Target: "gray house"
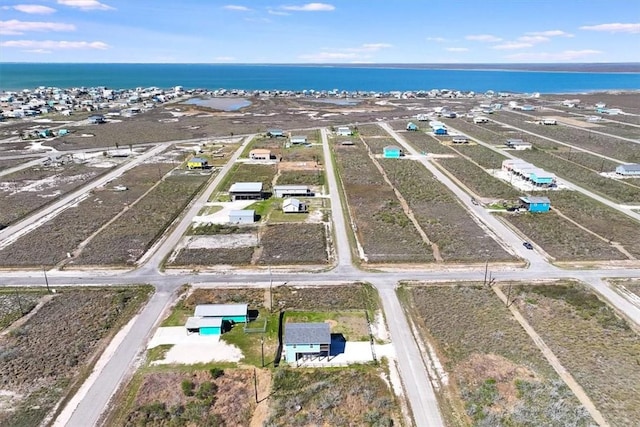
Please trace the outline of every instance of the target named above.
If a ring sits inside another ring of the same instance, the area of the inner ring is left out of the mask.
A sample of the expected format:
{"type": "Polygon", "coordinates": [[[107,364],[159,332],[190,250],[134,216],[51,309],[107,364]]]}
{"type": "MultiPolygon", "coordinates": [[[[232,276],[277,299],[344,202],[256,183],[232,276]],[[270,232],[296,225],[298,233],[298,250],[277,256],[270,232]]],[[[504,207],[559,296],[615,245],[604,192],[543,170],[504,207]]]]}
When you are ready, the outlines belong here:
{"type": "Polygon", "coordinates": [[[285,360],[290,363],[297,361],[302,356],[324,356],[329,357],[330,353],[331,338],[330,327],[329,323],[285,323],[284,348],[285,360]]]}
{"type": "Polygon", "coordinates": [[[253,224],[255,221],[255,210],[231,210],[229,214],[229,222],[235,224],[253,224]]]}
{"type": "Polygon", "coordinates": [[[314,196],[314,193],[310,190],[308,186],[304,185],[277,185],[273,187],[274,196],[280,198],[295,196],[304,197],[309,197],[314,196]]]}

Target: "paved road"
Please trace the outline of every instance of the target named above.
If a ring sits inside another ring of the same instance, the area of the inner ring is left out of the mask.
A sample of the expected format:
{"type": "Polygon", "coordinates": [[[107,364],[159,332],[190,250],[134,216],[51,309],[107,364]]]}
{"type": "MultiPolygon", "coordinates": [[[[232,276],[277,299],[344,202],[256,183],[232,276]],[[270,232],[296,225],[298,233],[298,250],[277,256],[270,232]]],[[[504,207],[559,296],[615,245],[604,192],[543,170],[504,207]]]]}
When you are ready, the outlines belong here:
{"type": "MultiPolygon", "coordinates": [[[[146,282],[154,284],[157,292],[133,324],[128,333],[72,415],[68,426],[86,426],[94,424],[115,390],[130,371],[132,362],[143,348],[162,311],[172,300],[175,290],[184,283],[191,283],[195,286],[226,286],[230,284],[249,286],[261,286],[271,280],[275,283],[315,283],[338,284],[355,281],[369,281],[378,289],[392,339],[398,355],[399,367],[406,394],[418,426],[439,426],[443,424],[425,366],[394,290],[396,283],[405,280],[432,281],[482,281],[484,276],[484,267],[474,266],[470,268],[449,266],[438,270],[417,270],[380,273],[356,270],[351,264],[351,254],[345,220],[329,150],[326,129],[322,131],[326,170],[331,197],[338,266],[331,271],[308,273],[265,272],[253,270],[216,273],[185,274],[173,271],[159,272],[158,266],[179,240],[195,215],[242,151],[242,147],[238,149],[226,167],[193,204],[170,235],[160,243],[139,269],[131,271],[52,271],[47,274],[51,286],[123,284],[146,282]]],[[[425,158],[414,150],[386,124],[381,125],[385,129],[458,197],[469,211],[475,215],[497,235],[500,240],[529,262],[528,268],[504,267],[491,267],[491,274],[496,281],[574,278],[590,284],[596,292],[611,302],[613,306],[640,326],[640,308],[630,303],[602,281],[602,277],[640,277],[640,269],[578,270],[562,270],[549,264],[537,252],[524,250],[519,237],[480,207],[472,204],[470,198],[445,175],[425,158]]],[[[23,286],[44,285],[44,277],[41,272],[31,271],[4,272],[0,278],[0,286],[16,285],[23,286]]],[[[249,143],[249,136],[242,145],[249,143]]]]}
{"type": "Polygon", "coordinates": [[[325,173],[327,180],[331,206],[332,221],[334,229],[335,249],[338,260],[336,269],[341,270],[352,270],[352,256],[346,224],[343,205],[332,159],[332,155],[328,140],[327,129],[323,128],[321,133],[324,157],[325,173]]]}

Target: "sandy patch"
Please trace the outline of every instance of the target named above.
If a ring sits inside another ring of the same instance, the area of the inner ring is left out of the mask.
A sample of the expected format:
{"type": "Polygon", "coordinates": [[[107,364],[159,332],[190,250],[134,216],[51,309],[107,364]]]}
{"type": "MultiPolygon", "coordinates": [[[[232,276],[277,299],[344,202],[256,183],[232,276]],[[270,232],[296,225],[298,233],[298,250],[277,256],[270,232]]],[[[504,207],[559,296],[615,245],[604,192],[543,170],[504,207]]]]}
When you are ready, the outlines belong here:
{"type": "Polygon", "coordinates": [[[182,326],[176,327],[162,327],[157,330],[147,347],[148,349],[153,348],[159,345],[173,345],[166,354],[164,359],[151,362],[153,365],[170,364],[191,364],[228,361],[231,362],[237,362],[241,360],[243,356],[241,352],[238,348],[223,341],[217,336],[203,336],[196,334],[187,334],[186,329],[182,326]]]}
{"type": "Polygon", "coordinates": [[[208,215],[198,215],[193,217],[193,221],[195,228],[200,224],[224,224],[229,223],[229,214],[231,210],[241,210],[254,203],[256,201],[250,200],[240,200],[242,201],[222,202],[214,204],[222,207],[222,210],[208,215]]]}
{"type": "Polygon", "coordinates": [[[240,234],[221,235],[209,236],[190,236],[185,246],[188,249],[213,249],[226,248],[249,247],[253,247],[258,245],[258,238],[256,233],[242,233],[240,234]]]}

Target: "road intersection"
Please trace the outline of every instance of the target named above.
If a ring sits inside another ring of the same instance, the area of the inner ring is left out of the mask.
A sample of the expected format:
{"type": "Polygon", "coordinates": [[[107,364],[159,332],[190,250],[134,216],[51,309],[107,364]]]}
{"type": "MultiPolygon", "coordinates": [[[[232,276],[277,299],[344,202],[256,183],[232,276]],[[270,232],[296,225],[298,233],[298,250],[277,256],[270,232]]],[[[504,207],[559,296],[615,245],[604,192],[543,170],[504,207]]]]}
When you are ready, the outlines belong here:
{"type": "MultiPolygon", "coordinates": [[[[332,209],[333,240],[336,258],[332,269],[303,272],[290,272],[282,269],[266,270],[203,271],[195,273],[191,271],[163,270],[162,263],[171,253],[191,223],[192,217],[197,214],[253,137],[248,135],[227,164],[196,200],[191,203],[181,218],[166,236],[151,249],[135,270],[119,270],[53,270],[46,273],[51,286],[97,286],[151,283],[157,290],[146,306],[134,319],[122,341],[88,387],[84,397],[70,413],[66,426],[84,426],[96,424],[116,390],[128,376],[162,314],[174,300],[180,286],[188,282],[194,286],[230,286],[265,287],[272,283],[277,286],[284,283],[301,285],[322,283],[328,285],[359,281],[369,282],[378,289],[391,338],[396,350],[402,382],[415,424],[419,426],[440,426],[444,424],[424,361],[395,291],[397,284],[404,281],[429,282],[482,281],[485,274],[485,264],[462,266],[436,266],[429,268],[372,270],[362,269],[354,263],[350,240],[353,233],[345,217],[338,179],[332,160],[328,130],[320,129],[325,161],[325,167],[332,209]]],[[[522,260],[522,266],[513,265],[489,266],[491,276],[496,282],[565,279],[577,279],[589,285],[621,314],[640,326],[640,308],[613,290],[603,279],[611,277],[640,277],[640,269],[619,268],[603,269],[563,270],[549,263],[540,253],[523,249],[521,238],[480,206],[473,204],[469,195],[431,163],[429,159],[415,150],[386,123],[380,123],[381,127],[455,194],[469,212],[489,230],[499,242],[522,260]]],[[[0,277],[0,286],[31,286],[44,285],[43,273],[39,271],[5,271],[0,277]]],[[[44,212],[19,223],[18,227],[3,230],[1,237],[6,240],[13,234],[29,226],[29,221],[44,217],[44,212]]],[[[73,200],[79,196],[74,193],[65,199],[73,200]]],[[[97,185],[83,187],[87,191],[97,185]]]]}

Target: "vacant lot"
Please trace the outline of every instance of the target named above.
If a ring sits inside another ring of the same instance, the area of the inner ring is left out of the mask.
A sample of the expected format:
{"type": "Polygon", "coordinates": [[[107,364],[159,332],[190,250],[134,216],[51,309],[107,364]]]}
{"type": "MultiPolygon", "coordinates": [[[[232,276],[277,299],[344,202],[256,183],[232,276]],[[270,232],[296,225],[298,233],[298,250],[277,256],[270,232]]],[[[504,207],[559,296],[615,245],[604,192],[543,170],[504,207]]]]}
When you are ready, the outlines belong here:
{"type": "Polygon", "coordinates": [[[129,287],[125,289],[116,288],[87,290],[81,289],[60,291],[24,324],[7,335],[0,337],[0,379],[3,401],[0,405],[0,424],[10,426],[31,426],[38,425],[59,400],[66,398],[89,373],[94,362],[112,336],[146,301],[151,291],[151,287],[129,287]]]}
{"type": "Polygon", "coordinates": [[[276,169],[276,165],[254,164],[242,163],[236,163],[220,184],[218,188],[222,191],[228,191],[231,185],[237,182],[263,182],[263,191],[268,192],[272,190],[273,181],[277,171],[276,169]]]}
{"type": "Polygon", "coordinates": [[[467,156],[480,166],[486,169],[499,169],[502,167],[502,163],[507,157],[482,145],[458,145],[454,149],[461,154],[467,156]]]}
{"type": "Polygon", "coordinates": [[[545,252],[559,261],[580,260],[580,261],[629,259],[623,253],[619,251],[608,242],[598,238],[551,211],[547,213],[540,213],[536,214],[524,212],[502,214],[501,218],[509,222],[529,239],[543,248],[545,252]]]}
{"type": "Polygon", "coordinates": [[[575,191],[554,191],[547,194],[551,201],[551,205],[573,220],[597,234],[606,238],[611,241],[619,243],[634,256],[640,257],[640,242],[636,237],[640,231],[640,223],[625,215],[605,205],[575,191]]]}
{"type": "Polygon", "coordinates": [[[109,168],[98,168],[72,162],[59,167],[34,166],[0,178],[0,204],[2,208],[0,212],[0,227],[6,226],[27,215],[39,208],[57,199],[62,195],[75,189],[109,170],[109,168]]]}
{"type": "Polygon", "coordinates": [[[262,248],[257,264],[266,265],[318,264],[328,263],[325,224],[275,224],[266,226],[262,233],[260,241],[262,248]]]}
{"type": "Polygon", "coordinates": [[[408,303],[407,308],[418,328],[422,340],[431,343],[449,378],[437,392],[441,399],[444,415],[449,425],[516,426],[587,426],[592,425],[592,420],[569,389],[561,380],[526,333],[512,317],[509,311],[489,288],[478,285],[446,285],[408,286],[400,288],[400,296],[408,303]]]}
{"type": "Polygon", "coordinates": [[[181,212],[208,179],[209,175],[175,175],[166,178],[140,201],[92,239],[77,259],[71,261],[77,265],[133,265],[162,234],[171,223],[181,212]]]}
{"type": "Polygon", "coordinates": [[[10,267],[19,266],[50,266],[55,265],[67,258],[67,253],[73,254],[81,243],[118,214],[133,203],[157,182],[158,178],[170,170],[173,165],[165,163],[151,163],[140,165],[128,171],[105,187],[101,187],[94,190],[81,202],[65,210],[57,216],[0,251],[0,266],[10,267]],[[127,187],[127,191],[117,191],[113,188],[119,185],[127,187]]]}
{"type": "Polygon", "coordinates": [[[46,290],[20,289],[3,288],[0,292],[0,332],[12,324],[12,323],[31,311],[38,303],[42,297],[46,294],[46,290]]]}
{"type": "Polygon", "coordinates": [[[277,185],[290,185],[294,184],[298,185],[321,186],[325,184],[325,180],[324,171],[320,170],[311,171],[305,170],[287,170],[283,171],[280,171],[277,178],[277,185]]]}
{"type": "Polygon", "coordinates": [[[439,164],[453,175],[475,194],[482,197],[513,200],[517,200],[522,194],[515,188],[501,180],[494,177],[481,168],[466,159],[458,157],[458,158],[443,159],[437,160],[439,164]]]}
{"type": "Polygon", "coordinates": [[[431,249],[419,236],[414,226],[404,212],[392,189],[384,180],[382,176],[369,157],[365,148],[361,142],[357,142],[352,146],[334,146],[336,161],[354,227],[354,231],[368,261],[373,263],[396,262],[421,262],[433,260],[431,249]]]}
{"type": "Polygon", "coordinates": [[[328,425],[336,426],[359,425],[384,426],[401,425],[400,411],[392,393],[383,379],[384,371],[380,368],[363,366],[357,367],[334,369],[277,369],[273,377],[273,390],[270,405],[270,416],[266,424],[272,426],[295,426],[328,425]]]}
{"type": "Polygon", "coordinates": [[[567,282],[548,285],[521,286],[517,288],[517,303],[520,310],[563,364],[580,384],[610,424],[618,426],[640,425],[640,394],[637,389],[640,382],[640,365],[637,358],[640,353],[640,338],[614,310],[601,300],[590,290],[578,283],[567,282]]]}

